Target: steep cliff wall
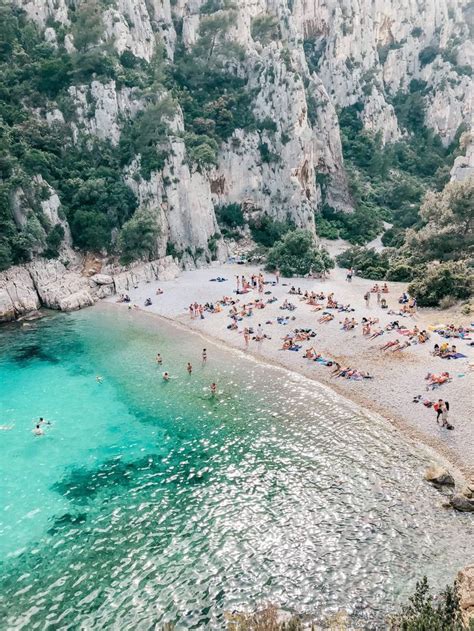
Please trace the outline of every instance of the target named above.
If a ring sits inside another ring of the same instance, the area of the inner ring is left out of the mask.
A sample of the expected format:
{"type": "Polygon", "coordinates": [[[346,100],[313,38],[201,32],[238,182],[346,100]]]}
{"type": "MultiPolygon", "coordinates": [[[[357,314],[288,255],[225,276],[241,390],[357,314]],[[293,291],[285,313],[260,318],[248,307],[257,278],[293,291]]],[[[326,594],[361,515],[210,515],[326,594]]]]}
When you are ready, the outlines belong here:
{"type": "MultiPolygon", "coordinates": [[[[142,222],[146,216],[156,223],[150,255],[162,257],[168,249],[190,263],[226,252],[221,246],[210,251],[210,242],[220,242],[215,207],[233,203],[241,204],[248,218],[264,213],[314,230],[314,214],[322,204],[318,174],[325,176],[325,199],[333,208],[350,211],[352,205],[343,160],[337,110],[359,102],[364,128],[381,133],[383,142],[394,142],[404,134],[391,102],[396,94],[423,87],[427,123],[448,145],[462,123],[469,124],[473,92],[471,74],[473,47],[466,28],[471,16],[468,0],[238,0],[14,0],[14,4],[24,11],[62,61],[70,57],[72,67],[63,86],[48,91],[37,108],[29,108],[52,129],[63,127],[76,145],[91,149],[93,137],[111,146],[114,157],[106,165],[121,172],[120,177],[135,194],[138,203],[128,205],[121,219],[106,218],[112,249],[120,243],[120,228],[135,212],[142,222]],[[174,105],[167,112],[167,98],[174,105]]],[[[84,248],[95,241],[79,240],[81,200],[65,201],[71,190],[54,190],[55,183],[39,171],[36,175],[37,188],[48,189],[48,197],[42,201],[42,210],[33,204],[20,186],[10,193],[18,229],[43,211],[48,217],[37,240],[39,253],[52,226],[63,226],[63,248],[74,244],[84,248]],[[72,224],[72,239],[67,220],[72,224]]]]}

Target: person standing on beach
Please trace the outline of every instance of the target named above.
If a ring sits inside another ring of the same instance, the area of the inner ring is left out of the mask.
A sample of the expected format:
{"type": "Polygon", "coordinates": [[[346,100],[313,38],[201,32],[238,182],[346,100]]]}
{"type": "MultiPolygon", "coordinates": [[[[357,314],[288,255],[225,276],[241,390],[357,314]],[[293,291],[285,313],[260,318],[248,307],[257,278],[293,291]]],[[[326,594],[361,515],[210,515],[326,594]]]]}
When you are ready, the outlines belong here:
{"type": "Polygon", "coordinates": [[[279,283],[280,277],[280,273],[279,269],[276,269],[275,274],[275,278],[277,286],[279,283]]]}
{"type": "Polygon", "coordinates": [[[236,293],[238,294],[240,290],[240,279],[239,275],[236,275],[236,287],[237,291],[236,293]]]}
{"type": "Polygon", "coordinates": [[[366,307],[369,308],[370,304],[370,293],[371,292],[367,291],[364,296],[365,304],[366,302],[366,307]]]}
{"type": "Polygon", "coordinates": [[[205,349],[203,349],[202,354],[202,363],[203,365],[206,364],[207,360],[207,350],[205,349]]]}
{"type": "Polygon", "coordinates": [[[439,399],[437,403],[434,408],[437,413],[437,423],[439,423],[440,416],[442,421],[441,424],[442,427],[449,427],[448,418],[449,406],[449,402],[439,399]]]}
{"type": "Polygon", "coordinates": [[[244,337],[245,347],[248,348],[249,344],[249,337],[250,337],[249,333],[249,329],[247,328],[245,328],[244,331],[244,337]]]}

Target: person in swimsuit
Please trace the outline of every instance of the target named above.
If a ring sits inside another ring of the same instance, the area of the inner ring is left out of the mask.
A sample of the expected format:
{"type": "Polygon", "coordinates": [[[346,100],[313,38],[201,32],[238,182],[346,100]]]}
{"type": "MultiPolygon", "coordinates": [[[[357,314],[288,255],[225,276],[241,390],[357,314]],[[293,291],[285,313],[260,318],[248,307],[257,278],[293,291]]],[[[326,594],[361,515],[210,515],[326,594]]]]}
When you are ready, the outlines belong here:
{"type": "Polygon", "coordinates": [[[213,398],[217,393],[217,386],[215,382],[213,382],[210,387],[211,395],[213,398]]]}
{"type": "Polygon", "coordinates": [[[163,375],[163,380],[166,382],[168,382],[170,378],[168,372],[164,372],[163,375]]]}
{"type": "Polygon", "coordinates": [[[202,354],[202,363],[205,364],[207,360],[207,350],[205,349],[203,349],[202,354]]]}
{"type": "Polygon", "coordinates": [[[32,430],[32,432],[35,436],[39,436],[44,435],[44,432],[41,427],[39,423],[35,425],[37,426],[32,430]]]}
{"type": "Polygon", "coordinates": [[[159,365],[163,364],[162,363],[162,358],[160,353],[158,353],[156,357],[156,363],[159,365]]]}
{"type": "Polygon", "coordinates": [[[193,374],[192,373],[192,366],[190,362],[187,363],[187,368],[186,368],[189,375],[193,374]]]}

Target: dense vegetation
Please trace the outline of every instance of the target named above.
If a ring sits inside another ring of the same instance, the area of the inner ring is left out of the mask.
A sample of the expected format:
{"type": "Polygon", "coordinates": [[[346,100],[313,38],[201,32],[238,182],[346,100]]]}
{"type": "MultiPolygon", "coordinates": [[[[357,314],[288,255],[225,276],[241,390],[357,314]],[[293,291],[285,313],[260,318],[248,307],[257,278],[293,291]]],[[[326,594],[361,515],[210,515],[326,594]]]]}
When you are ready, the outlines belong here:
{"type": "Polygon", "coordinates": [[[276,269],[280,270],[283,275],[288,277],[297,276],[304,276],[310,273],[316,273],[323,274],[334,267],[334,263],[327,251],[316,246],[313,235],[308,230],[297,229],[286,233],[281,240],[278,240],[268,252],[267,263],[267,269],[271,271],[276,269]]]}
{"type": "Polygon", "coordinates": [[[452,301],[468,299],[472,293],[473,287],[472,263],[474,250],[474,181],[458,182],[449,183],[442,192],[429,192],[424,198],[419,214],[422,227],[416,230],[412,228],[406,232],[403,242],[395,247],[389,247],[379,253],[374,250],[356,246],[350,248],[337,257],[338,264],[344,267],[354,267],[361,276],[375,280],[410,281],[409,291],[416,297],[420,306],[438,306],[441,302],[445,305],[452,301]]]}
{"type": "MultiPolygon", "coordinates": [[[[410,289],[422,306],[436,306],[442,301],[465,299],[472,294],[472,275],[468,267],[473,255],[473,182],[448,184],[451,165],[459,150],[459,137],[447,148],[443,147],[439,138],[425,126],[425,112],[424,99],[426,85],[419,81],[411,81],[409,94],[396,94],[392,101],[399,124],[406,136],[400,141],[382,146],[380,136],[365,130],[360,117],[362,107],[360,103],[342,110],[339,115],[344,156],[356,212],[350,214],[337,212],[326,204],[316,218],[318,233],[325,238],[344,238],[355,246],[338,257],[339,265],[356,268],[362,276],[376,280],[411,281],[410,289]],[[388,249],[381,253],[359,247],[370,241],[383,231],[382,221],[392,222],[392,227],[383,233],[382,242],[388,249]]],[[[324,195],[326,179],[320,176],[319,182],[324,195]]]]}
{"type": "MultiPolygon", "coordinates": [[[[360,102],[343,109],[339,114],[344,159],[349,178],[350,190],[357,210],[351,215],[335,211],[326,204],[316,219],[319,234],[328,238],[344,238],[355,244],[363,245],[382,232],[382,220],[392,223],[393,227],[384,238],[385,245],[398,245],[403,242],[406,228],[422,226],[419,211],[424,194],[429,190],[441,190],[449,180],[449,170],[459,150],[460,129],[456,139],[448,148],[443,147],[440,138],[425,126],[425,108],[424,97],[426,86],[423,82],[412,80],[409,93],[398,93],[392,101],[400,127],[406,135],[402,140],[382,146],[380,135],[365,130],[360,115],[364,105],[360,102]]],[[[325,184],[324,180],[320,182],[324,196],[325,184]]]]}
{"type": "MultiPolygon", "coordinates": [[[[64,230],[59,222],[53,226],[43,212],[41,204],[51,196],[51,190],[47,183],[57,191],[61,202],[60,216],[67,218],[75,245],[86,250],[113,250],[120,243],[127,259],[138,253],[136,241],[142,241],[141,254],[151,253],[156,245],[150,238],[149,222],[139,218],[133,224],[128,223],[138,205],[135,195],[123,180],[121,167],[128,162],[130,144],[138,151],[144,146],[153,147],[165,127],[155,124],[171,111],[154,102],[148,111],[136,120],[118,148],[108,142],[81,136],[73,138],[71,126],[60,120],[48,125],[32,109],[49,106],[52,98],[59,104],[66,118],[73,108],[68,88],[75,83],[87,82],[93,78],[115,78],[118,82],[137,81],[143,86],[156,86],[156,77],[159,61],[137,68],[130,56],[125,56],[125,65],[105,47],[96,44],[102,28],[96,2],[84,2],[73,15],[73,30],[78,51],[71,55],[64,48],[64,30],[58,27],[59,43],[57,48],[45,42],[36,28],[20,10],[2,5],[0,9],[0,68],[2,83],[0,92],[0,270],[28,260],[35,254],[58,256],[64,230]],[[25,218],[15,222],[11,210],[16,195],[25,218]],[[114,230],[120,236],[113,240],[114,230]],[[136,232],[143,228],[139,239],[136,232]]],[[[149,157],[144,150],[144,162],[149,157]]]]}

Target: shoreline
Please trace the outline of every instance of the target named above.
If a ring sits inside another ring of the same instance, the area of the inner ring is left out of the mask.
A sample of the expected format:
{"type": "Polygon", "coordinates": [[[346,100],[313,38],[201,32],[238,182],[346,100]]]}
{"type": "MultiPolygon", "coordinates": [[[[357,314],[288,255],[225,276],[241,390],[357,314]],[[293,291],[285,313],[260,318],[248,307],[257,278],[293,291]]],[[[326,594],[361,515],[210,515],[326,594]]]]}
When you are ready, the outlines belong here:
{"type": "MultiPolygon", "coordinates": [[[[370,418],[374,418],[387,424],[400,433],[401,438],[409,442],[415,448],[426,452],[428,456],[441,465],[449,468],[455,479],[457,484],[464,484],[473,474],[472,469],[465,464],[454,451],[435,438],[428,440],[425,434],[410,426],[403,417],[389,414],[387,409],[380,405],[361,396],[357,396],[335,382],[328,383],[324,380],[293,367],[289,367],[284,363],[264,354],[240,348],[223,337],[213,337],[208,333],[182,320],[180,316],[173,317],[135,307],[134,312],[138,312],[142,315],[164,321],[171,326],[199,336],[203,340],[234,353],[241,353],[246,357],[258,363],[267,365],[285,372],[290,375],[294,374],[308,381],[308,386],[315,382],[322,388],[342,399],[347,404],[358,412],[370,418]]],[[[98,307],[111,306],[115,308],[122,308],[124,304],[108,301],[104,301],[93,306],[98,307]]]]}

